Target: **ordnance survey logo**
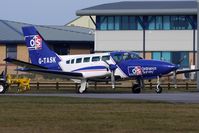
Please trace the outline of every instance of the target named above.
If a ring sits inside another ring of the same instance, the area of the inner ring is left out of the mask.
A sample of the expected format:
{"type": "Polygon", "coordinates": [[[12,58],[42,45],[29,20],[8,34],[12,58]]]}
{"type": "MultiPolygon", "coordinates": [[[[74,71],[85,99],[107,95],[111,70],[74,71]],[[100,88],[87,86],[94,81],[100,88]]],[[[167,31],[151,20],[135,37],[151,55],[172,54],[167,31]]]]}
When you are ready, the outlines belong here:
{"type": "Polygon", "coordinates": [[[30,45],[29,49],[34,50],[38,50],[42,49],[42,38],[38,35],[34,35],[30,41],[29,43],[30,45]]]}
{"type": "Polygon", "coordinates": [[[133,67],[135,66],[130,66],[129,68],[128,66],[128,71],[130,76],[138,76],[143,75],[142,67],[141,66],[137,66],[133,67]]]}

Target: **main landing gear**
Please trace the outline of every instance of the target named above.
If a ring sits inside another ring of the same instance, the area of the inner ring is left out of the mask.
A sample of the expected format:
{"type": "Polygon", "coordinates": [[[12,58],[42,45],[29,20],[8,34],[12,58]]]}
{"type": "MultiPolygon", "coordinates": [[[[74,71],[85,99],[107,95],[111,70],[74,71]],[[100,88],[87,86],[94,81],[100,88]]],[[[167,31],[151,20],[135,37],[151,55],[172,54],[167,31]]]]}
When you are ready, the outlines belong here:
{"type": "Polygon", "coordinates": [[[85,92],[86,92],[87,88],[88,88],[88,84],[87,80],[81,80],[80,86],[78,88],[77,93],[81,93],[81,94],[85,92]]]}
{"type": "MultiPolygon", "coordinates": [[[[132,93],[133,93],[137,94],[141,92],[141,91],[144,87],[144,81],[141,79],[137,79],[137,83],[133,85],[132,89],[132,93]]],[[[155,90],[155,92],[159,94],[160,93],[162,93],[162,87],[160,85],[160,78],[158,75],[157,80],[157,84],[155,90]]]]}
{"type": "Polygon", "coordinates": [[[160,85],[160,78],[161,77],[157,76],[157,85],[155,89],[155,92],[158,93],[162,93],[162,87],[160,85]]]}
{"type": "Polygon", "coordinates": [[[142,79],[138,79],[136,84],[133,85],[132,89],[132,93],[139,94],[144,87],[144,81],[142,79]]]}

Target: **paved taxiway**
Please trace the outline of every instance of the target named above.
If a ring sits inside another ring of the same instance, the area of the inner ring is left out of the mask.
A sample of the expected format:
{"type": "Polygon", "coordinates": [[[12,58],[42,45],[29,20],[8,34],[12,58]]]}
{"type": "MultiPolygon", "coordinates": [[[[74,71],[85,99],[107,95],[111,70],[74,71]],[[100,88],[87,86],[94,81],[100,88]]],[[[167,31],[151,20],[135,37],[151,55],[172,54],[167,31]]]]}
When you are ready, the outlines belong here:
{"type": "Polygon", "coordinates": [[[191,93],[171,93],[153,94],[117,94],[111,94],[107,93],[103,94],[90,93],[86,94],[72,94],[74,93],[66,94],[6,94],[0,95],[1,96],[26,96],[43,97],[69,97],[86,98],[90,98],[107,99],[120,99],[137,100],[141,100],[154,101],[158,101],[174,103],[199,103],[199,92],[193,92],[191,93]]]}

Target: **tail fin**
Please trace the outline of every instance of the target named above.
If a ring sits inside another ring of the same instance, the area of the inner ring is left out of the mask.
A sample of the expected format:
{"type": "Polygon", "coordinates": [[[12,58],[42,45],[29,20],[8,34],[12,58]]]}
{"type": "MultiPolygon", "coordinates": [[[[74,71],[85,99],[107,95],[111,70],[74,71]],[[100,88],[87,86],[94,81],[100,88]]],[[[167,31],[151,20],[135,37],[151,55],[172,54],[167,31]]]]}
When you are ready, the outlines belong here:
{"type": "Polygon", "coordinates": [[[44,40],[40,34],[38,32],[34,26],[30,26],[26,27],[22,27],[23,35],[24,33],[25,40],[29,53],[30,58],[32,63],[36,65],[42,66],[50,69],[59,70],[60,68],[58,63],[61,61],[57,54],[53,51],[48,48],[44,40]]]}

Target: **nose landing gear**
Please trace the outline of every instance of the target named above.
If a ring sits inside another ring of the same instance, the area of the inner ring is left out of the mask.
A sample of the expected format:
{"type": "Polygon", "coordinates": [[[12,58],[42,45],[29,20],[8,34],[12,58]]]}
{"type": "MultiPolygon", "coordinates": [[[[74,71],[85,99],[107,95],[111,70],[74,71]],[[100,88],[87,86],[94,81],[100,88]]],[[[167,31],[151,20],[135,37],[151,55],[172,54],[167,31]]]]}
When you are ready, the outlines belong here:
{"type": "Polygon", "coordinates": [[[160,93],[162,93],[162,87],[160,85],[160,78],[161,77],[157,76],[157,85],[155,89],[155,92],[159,94],[160,93]]]}

